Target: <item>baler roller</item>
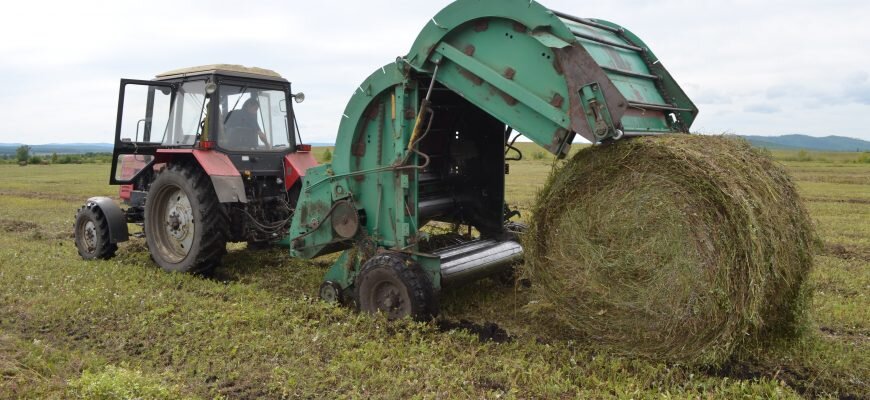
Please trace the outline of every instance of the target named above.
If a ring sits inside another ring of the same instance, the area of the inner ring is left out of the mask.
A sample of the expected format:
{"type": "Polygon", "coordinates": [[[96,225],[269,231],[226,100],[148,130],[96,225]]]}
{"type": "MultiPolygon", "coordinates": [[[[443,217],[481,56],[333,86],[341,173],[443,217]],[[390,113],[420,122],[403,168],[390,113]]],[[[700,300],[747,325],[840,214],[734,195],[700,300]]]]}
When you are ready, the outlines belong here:
{"type": "Polygon", "coordinates": [[[477,240],[449,247],[433,253],[441,258],[441,275],[442,285],[457,284],[470,281],[493,274],[517,262],[522,260],[523,252],[522,246],[514,240],[499,241],[491,240],[477,240]]]}

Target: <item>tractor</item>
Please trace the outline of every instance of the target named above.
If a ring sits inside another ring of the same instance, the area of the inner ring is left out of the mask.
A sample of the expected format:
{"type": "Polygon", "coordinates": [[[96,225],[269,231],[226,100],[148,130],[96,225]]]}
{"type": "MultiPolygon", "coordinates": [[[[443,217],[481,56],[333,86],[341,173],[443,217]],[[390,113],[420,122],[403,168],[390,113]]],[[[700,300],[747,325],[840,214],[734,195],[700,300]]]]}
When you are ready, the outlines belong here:
{"type": "Polygon", "coordinates": [[[105,259],[114,255],[118,243],[129,239],[128,223],[141,224],[153,261],[167,271],[202,272],[219,264],[229,242],[247,242],[252,246],[264,246],[285,237],[305,171],[316,164],[310,146],[301,143],[291,101],[304,101],[303,93],[292,94],[289,82],[273,71],[232,65],[208,65],[165,72],[150,81],[121,79],[110,184],[120,185],[120,197],[127,207],[123,210],[107,197],[91,197],[78,212],[74,226],[77,250],[84,259],[105,259]]]}
{"type": "Polygon", "coordinates": [[[509,161],[523,157],[513,144],[520,134],[560,158],[567,156],[576,136],[598,144],[635,136],[688,132],[698,110],[647,45],[633,33],[614,23],[561,13],[529,0],[457,0],[433,17],[421,31],[408,54],[377,69],[356,90],[342,113],[331,164],[315,165],[306,147],[296,144],[289,85],[248,72],[244,83],[225,72],[196,75],[188,71],[158,77],[160,82],[141,83],[147,90],[144,119],[126,118],[123,85],[111,183],[129,185],[121,197],[130,205],[124,213],[108,199],[90,199],[75,222],[77,242],[84,257],[105,258],[126,235],[126,223],[141,221],[152,257],[162,268],[173,271],[198,271],[217,265],[228,241],[275,242],[288,247],[292,256],[305,259],[341,252],[321,283],[319,296],[327,301],[354,305],[364,312],[383,312],[390,318],[428,319],[437,314],[441,289],[508,271],[523,258],[522,226],[505,198],[505,175],[511,172],[509,161]],[[228,144],[235,140],[226,116],[247,93],[271,107],[256,129],[269,137],[255,148],[240,149],[228,144]],[[199,75],[200,96],[187,103],[183,84],[199,75]],[[164,99],[168,121],[155,120],[156,98],[164,99]],[[190,130],[178,130],[177,119],[189,122],[190,130]],[[126,141],[121,133],[126,126],[136,135],[126,141]],[[155,144],[153,126],[164,132],[155,144]],[[191,116],[183,107],[201,109],[191,116]]]}

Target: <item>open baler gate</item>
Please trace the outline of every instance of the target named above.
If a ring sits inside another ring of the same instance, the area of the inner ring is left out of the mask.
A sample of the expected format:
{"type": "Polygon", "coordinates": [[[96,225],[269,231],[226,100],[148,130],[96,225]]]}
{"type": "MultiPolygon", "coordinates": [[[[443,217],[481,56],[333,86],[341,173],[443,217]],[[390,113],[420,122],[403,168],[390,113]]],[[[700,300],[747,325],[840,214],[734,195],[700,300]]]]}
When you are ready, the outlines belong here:
{"type": "Polygon", "coordinates": [[[417,71],[433,74],[438,65],[436,80],[556,155],[565,155],[576,133],[593,143],[625,135],[647,135],[688,131],[697,113],[697,109],[646,44],[631,32],[613,23],[577,17],[550,10],[537,3],[518,0],[456,1],[434,17],[422,31],[405,60],[417,71]]]}
{"type": "Polygon", "coordinates": [[[327,274],[324,290],[333,297],[358,283],[369,262],[385,252],[403,255],[421,266],[436,291],[443,282],[463,281],[498,270],[522,257],[522,249],[509,220],[513,214],[505,202],[506,142],[511,131],[517,131],[561,158],[567,155],[577,134],[595,143],[627,136],[687,132],[698,111],[642,40],[615,24],[557,13],[529,0],[458,0],[430,20],[407,55],[375,71],[353,94],[342,116],[332,163],[307,170],[288,240],[293,256],[308,258],[347,249],[327,274]],[[431,222],[468,227],[466,238],[437,244],[423,227],[431,222]]]}

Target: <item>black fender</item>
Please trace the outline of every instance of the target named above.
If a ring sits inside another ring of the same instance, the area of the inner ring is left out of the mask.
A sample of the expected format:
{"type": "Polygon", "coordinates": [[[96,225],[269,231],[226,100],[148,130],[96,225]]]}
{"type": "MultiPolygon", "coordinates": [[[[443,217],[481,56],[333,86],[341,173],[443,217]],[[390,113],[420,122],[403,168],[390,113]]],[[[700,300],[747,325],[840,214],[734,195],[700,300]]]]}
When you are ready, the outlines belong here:
{"type": "Polygon", "coordinates": [[[99,209],[103,214],[107,221],[109,233],[109,238],[111,243],[126,242],[129,238],[126,214],[110,197],[91,197],[85,202],[89,206],[93,206],[99,209]]]}

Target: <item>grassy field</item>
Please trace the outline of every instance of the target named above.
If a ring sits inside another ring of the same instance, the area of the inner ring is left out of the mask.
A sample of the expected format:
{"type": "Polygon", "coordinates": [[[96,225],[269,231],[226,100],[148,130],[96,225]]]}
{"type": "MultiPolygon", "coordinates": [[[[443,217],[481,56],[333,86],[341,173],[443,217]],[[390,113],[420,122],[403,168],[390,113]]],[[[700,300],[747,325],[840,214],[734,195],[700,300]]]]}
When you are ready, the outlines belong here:
{"type": "MultiPolygon", "coordinates": [[[[292,260],[284,250],[248,251],[244,245],[233,245],[223,267],[206,277],[163,273],[149,260],[143,238],[122,244],[116,259],[85,263],[77,256],[70,233],[75,210],[89,195],[116,195],[116,188],[107,185],[108,165],[0,166],[0,398],[371,398],[788,398],[793,397],[870,398],[870,163],[858,162],[862,154],[774,152],[793,174],[825,244],[810,280],[814,291],[813,325],[802,340],[772,348],[749,351],[721,366],[683,366],[606,353],[589,344],[543,338],[535,329],[544,317],[527,311],[533,298],[522,288],[486,280],[443,293],[440,323],[390,322],[319,302],[315,297],[322,276],[332,259],[292,260]]],[[[513,163],[508,180],[508,199],[523,211],[528,211],[554,160],[533,146],[522,144],[526,160],[513,163]]]]}

